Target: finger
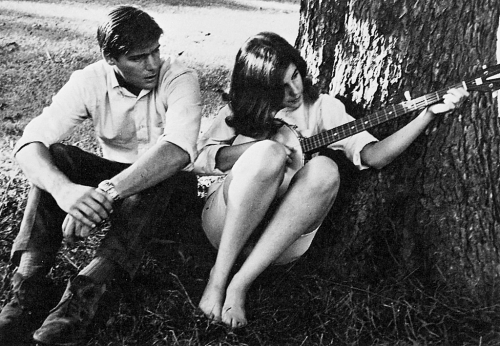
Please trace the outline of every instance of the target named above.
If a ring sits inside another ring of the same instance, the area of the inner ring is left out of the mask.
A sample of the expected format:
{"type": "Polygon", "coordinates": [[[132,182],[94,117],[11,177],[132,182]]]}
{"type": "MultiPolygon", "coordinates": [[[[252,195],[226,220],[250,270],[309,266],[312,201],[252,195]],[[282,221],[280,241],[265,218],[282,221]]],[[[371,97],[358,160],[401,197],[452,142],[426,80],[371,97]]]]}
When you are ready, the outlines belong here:
{"type": "Polygon", "coordinates": [[[70,215],[68,214],[65,219],[63,223],[63,234],[64,238],[68,243],[72,243],[76,240],[74,232],[74,223],[75,219],[70,215]]]}
{"type": "Polygon", "coordinates": [[[91,231],[93,230],[87,226],[83,225],[82,228],[82,230],[80,232],[81,235],[79,235],[83,238],[85,238],[89,236],[91,231]]]}
{"type": "Polygon", "coordinates": [[[454,89],[450,89],[448,92],[453,94],[461,98],[469,96],[469,92],[463,88],[452,88],[454,89]]]}
{"type": "Polygon", "coordinates": [[[110,213],[111,213],[113,209],[113,205],[114,201],[109,194],[99,189],[95,189],[92,193],[92,197],[97,201],[110,213]]]}
{"type": "Polygon", "coordinates": [[[105,206],[94,199],[90,198],[82,201],[81,200],[82,204],[89,208],[91,210],[90,213],[94,213],[98,215],[102,221],[108,218],[110,214],[111,210],[107,210],[105,206]]]}
{"type": "MultiPolygon", "coordinates": [[[[102,205],[91,198],[82,199],[78,204],[73,207],[81,212],[87,219],[91,221],[95,224],[98,224],[105,220],[109,217],[109,213],[102,205]]],[[[88,225],[92,227],[94,226],[88,225]]]]}
{"type": "Polygon", "coordinates": [[[89,206],[87,204],[83,203],[78,206],[79,210],[88,220],[92,221],[92,224],[89,224],[90,227],[94,227],[98,224],[102,222],[105,218],[103,218],[93,209],[89,206]]]}
{"type": "Polygon", "coordinates": [[[66,216],[63,222],[62,227],[63,236],[66,237],[67,235],[68,224],[70,221],[70,217],[71,217],[70,215],[66,215],[66,216]]]}
{"type": "Polygon", "coordinates": [[[461,106],[463,97],[456,89],[452,90],[448,93],[443,96],[443,104],[447,106],[449,111],[457,108],[461,106]]]}
{"type": "Polygon", "coordinates": [[[89,235],[91,230],[90,227],[89,227],[82,223],[78,222],[77,223],[75,227],[75,235],[80,238],[85,238],[89,235]]]}
{"type": "Polygon", "coordinates": [[[469,95],[469,93],[463,88],[459,88],[457,89],[450,89],[446,95],[448,99],[455,103],[459,104],[464,102],[465,100],[469,95]]]}
{"type": "Polygon", "coordinates": [[[77,220],[83,223],[92,228],[93,228],[96,226],[96,222],[95,222],[87,217],[87,215],[83,213],[79,210],[75,208],[70,210],[70,215],[74,217],[77,220]]]}
{"type": "Polygon", "coordinates": [[[84,224],[80,222],[76,222],[74,228],[74,233],[76,237],[81,237],[80,230],[81,232],[82,226],[86,226],[84,224]]]}
{"type": "Polygon", "coordinates": [[[443,101],[442,104],[447,108],[443,107],[443,111],[451,110],[455,108],[458,102],[458,99],[451,97],[453,96],[446,95],[443,97],[443,101]]]}

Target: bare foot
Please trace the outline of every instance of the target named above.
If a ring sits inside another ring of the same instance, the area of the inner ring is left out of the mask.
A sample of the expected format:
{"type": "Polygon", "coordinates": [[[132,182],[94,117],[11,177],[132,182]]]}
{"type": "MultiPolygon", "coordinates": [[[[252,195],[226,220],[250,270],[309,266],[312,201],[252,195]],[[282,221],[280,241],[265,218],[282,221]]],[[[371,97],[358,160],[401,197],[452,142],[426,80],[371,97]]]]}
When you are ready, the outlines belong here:
{"type": "Polygon", "coordinates": [[[199,307],[205,315],[210,319],[216,321],[221,321],[222,307],[224,296],[224,287],[217,284],[213,277],[213,269],[212,269],[209,280],[203,294],[199,304],[199,307]]]}
{"type": "Polygon", "coordinates": [[[237,285],[231,282],[227,289],[226,293],[226,297],[222,311],[222,322],[229,326],[233,328],[238,328],[246,326],[247,324],[245,309],[246,288],[237,287],[237,285]]]}

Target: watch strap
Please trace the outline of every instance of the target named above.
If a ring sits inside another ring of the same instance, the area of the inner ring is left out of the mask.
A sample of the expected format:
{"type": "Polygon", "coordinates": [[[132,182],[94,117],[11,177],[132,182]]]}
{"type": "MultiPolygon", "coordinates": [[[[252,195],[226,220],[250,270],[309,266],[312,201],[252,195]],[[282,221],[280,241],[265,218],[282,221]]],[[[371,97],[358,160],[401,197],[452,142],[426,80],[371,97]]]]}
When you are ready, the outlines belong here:
{"type": "Polygon", "coordinates": [[[98,188],[102,190],[108,194],[114,201],[117,201],[121,199],[121,197],[116,190],[115,187],[112,182],[108,180],[105,180],[100,183],[99,182],[98,188]]]}

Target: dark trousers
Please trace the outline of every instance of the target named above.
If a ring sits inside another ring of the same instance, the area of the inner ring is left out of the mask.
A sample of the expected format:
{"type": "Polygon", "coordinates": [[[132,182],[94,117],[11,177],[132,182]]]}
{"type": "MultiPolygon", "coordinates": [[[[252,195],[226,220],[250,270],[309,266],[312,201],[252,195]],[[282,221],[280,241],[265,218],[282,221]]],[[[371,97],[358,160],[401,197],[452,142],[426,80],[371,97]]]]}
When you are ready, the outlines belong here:
{"type": "MultiPolygon", "coordinates": [[[[113,261],[119,265],[133,277],[138,268],[146,247],[153,236],[165,236],[169,230],[169,225],[164,223],[164,218],[174,193],[174,199],[183,198],[183,193],[196,193],[196,176],[192,173],[180,172],[175,175],[154,186],[114,204],[110,220],[110,227],[97,249],[96,256],[101,256],[113,261]]],[[[12,262],[18,266],[21,251],[29,250],[45,252],[55,257],[62,243],[62,223],[66,215],[50,194],[32,185],[29,192],[27,204],[19,233],[14,243],[12,251],[12,262]]],[[[79,184],[96,187],[101,181],[112,178],[130,165],[107,160],[73,146],[55,144],[50,147],[50,152],[57,167],[72,181],[79,184]]]]}

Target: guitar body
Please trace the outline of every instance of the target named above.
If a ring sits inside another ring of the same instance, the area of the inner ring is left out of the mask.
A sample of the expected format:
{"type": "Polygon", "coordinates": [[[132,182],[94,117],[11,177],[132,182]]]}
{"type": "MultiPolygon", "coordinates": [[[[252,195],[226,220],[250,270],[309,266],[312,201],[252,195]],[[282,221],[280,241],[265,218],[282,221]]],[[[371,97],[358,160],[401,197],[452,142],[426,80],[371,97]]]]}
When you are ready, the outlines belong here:
{"type": "MultiPolygon", "coordinates": [[[[283,122],[282,126],[278,128],[277,132],[270,139],[293,149],[291,156],[291,162],[287,164],[284,179],[278,190],[278,197],[281,197],[287,190],[291,180],[298,170],[299,170],[306,164],[306,157],[301,146],[301,140],[302,136],[294,129],[294,127],[283,122]]],[[[246,143],[256,140],[239,134],[234,141],[233,145],[246,143]]]]}

